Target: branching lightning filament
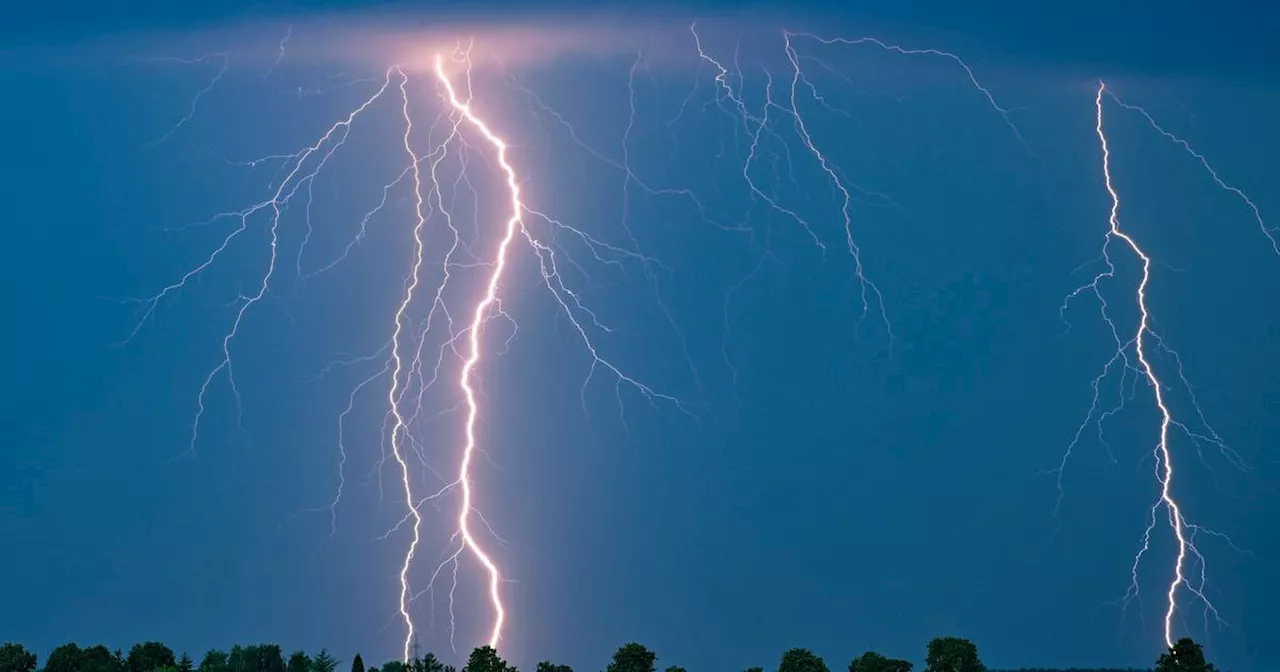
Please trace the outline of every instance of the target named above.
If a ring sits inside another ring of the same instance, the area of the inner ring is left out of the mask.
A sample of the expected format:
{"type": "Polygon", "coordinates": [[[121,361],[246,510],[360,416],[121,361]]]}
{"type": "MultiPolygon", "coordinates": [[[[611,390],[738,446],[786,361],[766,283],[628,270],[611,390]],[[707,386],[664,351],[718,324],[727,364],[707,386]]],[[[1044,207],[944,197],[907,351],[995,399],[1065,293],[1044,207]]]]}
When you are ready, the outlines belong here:
{"type": "Polygon", "coordinates": [[[1099,442],[1110,449],[1103,432],[1103,423],[1124,409],[1129,379],[1146,381],[1159,416],[1157,439],[1152,450],[1158,494],[1150,509],[1140,547],[1130,567],[1130,584],[1121,600],[1122,606],[1139,597],[1139,568],[1151,546],[1152,536],[1162,511],[1177,550],[1172,562],[1172,576],[1165,590],[1162,635],[1167,647],[1174,644],[1180,593],[1184,591],[1203,604],[1207,629],[1209,616],[1221,622],[1220,613],[1204,592],[1207,578],[1206,559],[1195,543],[1198,532],[1224,540],[1234,550],[1241,550],[1227,536],[1188,521],[1175,489],[1175,457],[1171,445],[1172,434],[1179,431],[1198,448],[1202,444],[1214,445],[1227,462],[1244,470],[1243,460],[1208,422],[1183,371],[1182,359],[1154,329],[1148,298],[1152,287],[1152,258],[1120,223],[1121,197],[1114,181],[1112,149],[1104,125],[1104,102],[1108,97],[1123,108],[1139,112],[1157,132],[1181,146],[1204,167],[1218,186],[1242,199],[1251,210],[1262,231],[1274,247],[1273,232],[1262,219],[1259,209],[1242,191],[1224,182],[1204,157],[1183,140],[1163,129],[1145,109],[1122,102],[1103,81],[1099,81],[1095,96],[1095,132],[1101,155],[1103,185],[1109,198],[1108,226],[1102,250],[1103,270],[1067,296],[1060,310],[1064,314],[1073,298],[1089,293],[1098,300],[1102,318],[1117,348],[1092,383],[1092,400],[1086,417],[1078,427],[1056,471],[1058,479],[1059,507],[1064,493],[1063,478],[1069,459],[1090,423],[1095,424],[1099,442]],[[1141,276],[1133,289],[1132,302],[1138,312],[1138,322],[1133,332],[1124,336],[1113,315],[1116,306],[1107,299],[1102,287],[1117,278],[1117,268],[1111,255],[1111,245],[1119,240],[1140,264],[1141,276]],[[1154,353],[1164,353],[1176,366],[1176,375],[1194,411],[1195,426],[1178,419],[1172,410],[1168,394],[1172,387],[1159,372],[1154,353]],[[1101,385],[1116,370],[1120,371],[1118,402],[1112,408],[1100,408],[1101,385]],[[1200,567],[1195,581],[1188,574],[1190,566],[1200,567]]]}
{"type": "Polygon", "coordinates": [[[1169,433],[1172,417],[1164,397],[1164,387],[1148,358],[1147,345],[1151,337],[1147,292],[1150,280],[1151,260],[1132,237],[1121,229],[1119,221],[1120,198],[1112,182],[1110,152],[1103,126],[1102,97],[1105,91],[1105,83],[1100,83],[1097,93],[1097,133],[1101,148],[1103,171],[1106,189],[1111,199],[1108,236],[1122,239],[1142,263],[1142,277],[1136,289],[1136,301],[1140,314],[1140,321],[1133,339],[1140,368],[1147,379],[1160,414],[1159,437],[1155,450],[1157,475],[1160,485],[1160,496],[1156,507],[1166,507],[1169,522],[1177,541],[1177,555],[1174,565],[1175,576],[1168,588],[1168,602],[1164,622],[1164,637],[1169,646],[1173,645],[1172,623],[1175,610],[1177,590],[1185,580],[1183,570],[1189,546],[1182,511],[1172,494],[1174,468],[1169,446],[1169,433]]]}

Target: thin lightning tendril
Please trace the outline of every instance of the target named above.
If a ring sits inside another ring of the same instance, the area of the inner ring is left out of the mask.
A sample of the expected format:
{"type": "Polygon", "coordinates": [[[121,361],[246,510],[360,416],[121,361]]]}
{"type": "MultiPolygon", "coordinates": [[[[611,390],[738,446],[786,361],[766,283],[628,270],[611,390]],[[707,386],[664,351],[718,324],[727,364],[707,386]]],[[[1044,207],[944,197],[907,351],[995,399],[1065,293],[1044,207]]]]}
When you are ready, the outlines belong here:
{"type": "Polygon", "coordinates": [[[233,372],[231,346],[238,334],[247,312],[267,294],[276,269],[280,222],[284,209],[305,180],[313,179],[325,161],[341,144],[346,135],[331,144],[312,172],[296,180],[307,160],[332,141],[339,130],[349,129],[355,119],[379,98],[390,84],[390,70],[381,87],[344,119],[331,126],[314,144],[291,156],[293,166],[268,200],[260,202],[238,212],[217,214],[213,219],[232,217],[239,219],[239,224],[203,262],[153,296],[139,302],[144,306],[144,313],[129,338],[133,337],[162,301],[170,295],[178,292],[212,265],[236,238],[247,230],[250,217],[261,211],[270,210],[270,240],[268,265],[260,279],[259,287],[253,295],[239,297],[240,304],[230,329],[223,337],[221,346],[222,358],[208,373],[199,389],[196,414],[193,422],[188,452],[194,454],[202,418],[206,410],[206,399],[210,386],[219,374],[225,372],[236,402],[243,430],[243,408],[233,372]],[[293,190],[285,191],[292,184],[293,190]]]}

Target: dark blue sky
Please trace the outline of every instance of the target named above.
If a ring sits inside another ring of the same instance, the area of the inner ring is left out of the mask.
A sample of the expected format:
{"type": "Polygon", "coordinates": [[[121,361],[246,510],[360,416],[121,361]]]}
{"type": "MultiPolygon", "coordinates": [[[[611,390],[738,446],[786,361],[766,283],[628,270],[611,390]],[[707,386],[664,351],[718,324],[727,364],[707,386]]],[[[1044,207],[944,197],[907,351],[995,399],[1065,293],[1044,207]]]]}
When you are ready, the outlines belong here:
{"type": "MultiPolygon", "coordinates": [[[[990,666],[1145,665],[1156,657],[1171,543],[1160,526],[1140,575],[1142,604],[1119,610],[1154,489],[1150,451],[1156,419],[1146,388],[1106,427],[1110,453],[1087,429],[1064,478],[1065,498],[1056,519],[1054,468],[1089,406],[1090,383],[1114,349],[1092,302],[1073,303],[1066,334],[1057,307],[1095,269],[1109,206],[1092,124],[1096,76],[1190,142],[1267,214],[1280,211],[1267,158],[1280,151],[1274,50],[1258,7],[1126,9],[1101,25],[1087,2],[1068,9],[898,3],[847,17],[817,3],[793,10],[794,22],[858,37],[870,24],[896,42],[959,51],[1012,115],[1026,148],[949,61],[892,56],[870,47],[798,46],[841,74],[808,65],[827,102],[853,118],[802,101],[815,138],[851,181],[892,198],[897,207],[859,198],[852,213],[867,272],[883,292],[892,341],[875,313],[864,319],[831,188],[792,137],[793,178],[756,170],[828,243],[825,257],[789,220],[753,203],[743,184],[734,121],[710,105],[712,78],[677,25],[664,66],[638,78],[630,152],[635,171],[654,186],[690,188],[729,223],[749,222],[754,241],[709,227],[684,200],[630,193],[628,220],[644,252],[663,261],[659,290],[679,333],[668,324],[639,265],[601,266],[572,241],[560,239],[585,269],[565,272],[613,333],[599,335],[603,353],[645,382],[687,400],[698,420],[624,390],[621,413],[607,375],[580,392],[590,364],[522,249],[502,292],[520,331],[481,374],[485,411],[477,479],[484,514],[497,532],[511,619],[503,652],[523,667],[547,657],[590,670],[623,641],[638,640],[691,671],[769,665],[789,646],[810,646],[837,668],[868,647],[920,662],[928,638],[951,633],[975,639],[990,666]],[[697,78],[702,85],[679,124],[668,127],[697,78]]],[[[235,168],[222,161],[298,150],[371,93],[378,81],[300,97],[344,68],[283,61],[268,77],[230,44],[232,66],[182,129],[157,146],[219,64],[81,62],[13,49],[0,67],[4,128],[11,129],[0,173],[8,224],[0,275],[9,291],[0,360],[5,392],[0,420],[0,639],[19,639],[43,653],[67,639],[119,646],[154,637],[191,652],[262,640],[379,660],[398,656],[402,627],[392,619],[402,533],[378,540],[402,513],[389,467],[381,504],[373,473],[384,389],[359,398],[348,426],[347,485],[332,538],[326,507],[337,483],[337,416],[375,361],[313,378],[335,356],[373,353],[385,342],[407,260],[409,201],[403,183],[347,265],[304,283],[294,281],[304,227],[299,200],[282,221],[284,270],[273,292],[250,312],[234,353],[245,413],[242,433],[225,379],[213,386],[196,457],[184,457],[199,384],[216,360],[237,294],[253,291],[264,260],[261,227],[122,347],[137,313],[119,298],[151,294],[208,255],[226,226],[163,231],[262,199],[275,167],[235,168]]],[[[1212,598],[1228,626],[1204,628],[1200,606],[1186,606],[1176,629],[1204,640],[1226,669],[1268,670],[1267,637],[1280,626],[1275,573],[1280,379],[1280,263],[1245,207],[1133,111],[1106,109],[1123,220],[1157,261],[1149,297],[1159,331],[1179,354],[1206,417],[1250,467],[1241,473],[1209,446],[1174,438],[1178,493],[1193,521],[1230,535],[1248,554],[1202,535],[1212,598]]],[[[624,246],[622,174],[573,145],[561,126],[502,81],[477,76],[477,102],[515,142],[513,157],[536,207],[624,246]]],[[[374,106],[315,186],[308,269],[335,254],[402,167],[398,97],[374,106]]],[[[58,44],[140,28],[203,28],[232,17],[288,15],[290,7],[211,3],[179,10],[48,3],[20,8],[0,32],[4,46],[58,44]]],[[[631,56],[566,61],[513,72],[606,156],[621,157],[631,56]]],[[[780,83],[789,71],[772,25],[748,33],[741,61],[756,114],[767,68],[780,83]]],[[[474,562],[463,562],[457,611],[459,651],[481,640],[485,622],[474,562]]],[[[1106,288],[1119,325],[1132,331],[1134,266],[1118,246],[1119,280],[1106,288]]],[[[461,417],[453,412],[417,428],[447,469],[461,417]]],[[[415,610],[424,646],[448,654],[443,597],[432,612],[424,600],[415,610]]],[[[430,513],[417,582],[424,583],[447,536],[448,511],[430,513]]],[[[708,20],[705,47],[730,62],[739,32],[708,20]]],[[[420,75],[418,121],[425,129],[440,108],[420,75]]],[[[1174,386],[1174,411],[1195,422],[1185,388],[1174,386]]],[[[501,213],[481,209],[481,250],[501,213]]],[[[380,76],[378,69],[353,63],[346,76],[380,76]]],[[[500,347],[510,329],[499,320],[489,341],[500,347]]],[[[428,413],[453,405],[442,393],[428,413]]],[[[488,176],[475,186],[496,199],[488,176]]]]}

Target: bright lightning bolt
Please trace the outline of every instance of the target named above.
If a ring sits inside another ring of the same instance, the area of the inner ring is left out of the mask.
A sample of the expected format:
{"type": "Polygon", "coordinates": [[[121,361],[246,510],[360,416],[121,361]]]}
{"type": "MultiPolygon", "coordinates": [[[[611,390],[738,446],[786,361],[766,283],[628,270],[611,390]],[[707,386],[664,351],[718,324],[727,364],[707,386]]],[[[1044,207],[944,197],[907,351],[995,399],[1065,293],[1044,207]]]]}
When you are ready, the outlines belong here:
{"type": "Polygon", "coordinates": [[[435,73],[446,92],[450,105],[462,115],[495,149],[498,162],[505,176],[511,199],[511,214],[505,225],[503,236],[497,250],[495,263],[487,282],[483,298],[476,303],[468,333],[468,355],[459,378],[459,384],[466,398],[467,412],[465,431],[466,441],[457,480],[461,484],[462,498],[458,519],[458,528],[467,548],[483,565],[489,576],[489,595],[495,613],[488,645],[496,648],[500,639],[505,618],[505,613],[499,589],[501,576],[497,566],[482,548],[471,532],[469,522],[472,511],[472,488],[470,468],[476,447],[476,422],[479,412],[471,377],[481,358],[481,332],[490,308],[497,299],[498,286],[507,264],[507,252],[520,226],[524,209],[515,172],[507,160],[507,143],[500,138],[473,111],[470,104],[460,100],[452,82],[444,69],[443,57],[437,53],[434,60],[435,73]]]}
{"type": "Polygon", "coordinates": [[[1108,236],[1122,239],[1142,263],[1142,277],[1135,291],[1136,301],[1140,314],[1140,321],[1133,339],[1140,366],[1149,383],[1161,417],[1156,456],[1157,477],[1160,483],[1160,499],[1153,508],[1153,520],[1155,510],[1162,505],[1167,508],[1168,520],[1177,541],[1177,556],[1174,566],[1175,576],[1168,588],[1168,602],[1164,622],[1164,636],[1168,647],[1173,645],[1172,624],[1176,606],[1176,592],[1185,580],[1184,565],[1189,548],[1194,550],[1194,546],[1188,541],[1182,511],[1172,492],[1174,468],[1169,446],[1169,430],[1173,419],[1164,396],[1164,387],[1149,360],[1146,346],[1150,331],[1150,315],[1147,303],[1147,291],[1150,280],[1151,260],[1132,237],[1121,229],[1119,220],[1120,198],[1112,182],[1110,150],[1104,130],[1102,98],[1107,87],[1100,81],[1096,98],[1097,120],[1096,131],[1101,148],[1103,172],[1106,189],[1111,199],[1108,236]]]}
{"type": "Polygon", "coordinates": [[[1057,469],[1060,507],[1062,498],[1064,470],[1085,429],[1092,421],[1097,427],[1098,441],[1109,448],[1103,433],[1102,423],[1124,409],[1126,381],[1130,373],[1146,381],[1160,418],[1153,454],[1159,494],[1149,511],[1140,547],[1132,560],[1130,584],[1123,598],[1124,603],[1139,596],[1139,568],[1149,549],[1162,509],[1177,550],[1172,565],[1173,576],[1165,590],[1163,637],[1167,646],[1172,646],[1180,592],[1185,591],[1204,604],[1206,613],[1218,618],[1217,609],[1205,594],[1206,560],[1194,542],[1199,532],[1223,539],[1233,548],[1238,548],[1228,537],[1189,522],[1176,495],[1174,455],[1170,443],[1173,430],[1182,432],[1196,444],[1208,443],[1216,446],[1231,464],[1244,468],[1242,460],[1207,422],[1183,370],[1181,358],[1153,328],[1148,298],[1152,280],[1152,259],[1133,235],[1123,228],[1120,221],[1121,199],[1113,180],[1111,147],[1104,126],[1104,99],[1108,97],[1123,108],[1138,112],[1162,135],[1178,144],[1207,170],[1216,185],[1240,198],[1252,210],[1261,230],[1275,248],[1276,243],[1257,206],[1241,190],[1224,182],[1204,157],[1183,140],[1163,129],[1145,109],[1121,102],[1101,80],[1095,92],[1095,131],[1101,152],[1103,184],[1110,200],[1107,229],[1101,255],[1106,268],[1068,295],[1060,310],[1064,313],[1072,299],[1089,292],[1099,301],[1100,312],[1117,348],[1092,383],[1092,399],[1084,421],[1078,428],[1057,469]],[[1103,283],[1116,280],[1117,269],[1111,254],[1111,243],[1119,240],[1141,264],[1141,276],[1133,290],[1132,300],[1138,311],[1138,324],[1131,334],[1123,335],[1112,314],[1114,306],[1103,294],[1103,283]],[[1177,378],[1185,389],[1201,429],[1197,429],[1176,418],[1167,395],[1170,388],[1162,379],[1153,360],[1153,352],[1159,350],[1175,362],[1177,378]],[[1104,411],[1100,406],[1100,385],[1117,369],[1121,372],[1119,401],[1104,411]],[[1193,560],[1199,567],[1199,578],[1193,583],[1186,571],[1193,560]]]}
{"type": "Polygon", "coordinates": [[[412,146],[411,138],[413,126],[409,109],[408,78],[397,69],[401,77],[400,88],[403,103],[402,108],[405,124],[403,143],[411,163],[413,176],[415,221],[413,229],[414,253],[413,262],[403,299],[395,314],[391,345],[391,355],[394,362],[388,396],[388,406],[395,419],[390,438],[393,455],[401,470],[406,505],[413,519],[412,539],[406,551],[399,576],[400,583],[399,608],[406,626],[406,637],[404,645],[404,660],[409,660],[411,647],[414,640],[414,625],[409,610],[410,589],[408,576],[420,538],[422,519],[413,490],[410,469],[400,439],[408,430],[400,409],[401,397],[401,377],[403,364],[400,352],[400,339],[408,311],[419,283],[419,275],[424,256],[423,229],[427,221],[423,211],[422,183],[418,157],[412,146]]]}

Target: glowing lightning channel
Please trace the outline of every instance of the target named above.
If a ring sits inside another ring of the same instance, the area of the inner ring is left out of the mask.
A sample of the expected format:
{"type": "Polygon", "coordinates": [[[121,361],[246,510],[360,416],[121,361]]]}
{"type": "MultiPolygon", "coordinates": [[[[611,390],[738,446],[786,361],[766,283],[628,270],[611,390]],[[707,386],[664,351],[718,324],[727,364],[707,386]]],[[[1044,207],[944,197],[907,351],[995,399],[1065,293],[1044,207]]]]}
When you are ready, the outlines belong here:
{"type": "Polygon", "coordinates": [[[444,88],[450,105],[462,115],[470,125],[476,128],[496,150],[498,163],[506,177],[506,182],[511,195],[511,215],[507,221],[483,298],[476,304],[468,333],[468,355],[461,370],[459,384],[466,398],[467,414],[465,429],[465,444],[458,476],[462,494],[462,501],[458,517],[458,528],[466,548],[473,553],[489,574],[489,592],[495,615],[488,646],[496,648],[501,637],[505,616],[505,611],[499,590],[501,577],[498,567],[482,548],[471,532],[469,522],[472,505],[472,491],[470,479],[470,466],[476,447],[476,421],[478,417],[478,407],[470,376],[480,361],[481,353],[480,335],[488,310],[497,300],[497,290],[507,263],[507,251],[521,227],[521,218],[525,207],[521,201],[518,181],[514,170],[507,160],[507,143],[499,137],[473,111],[469,103],[460,100],[451,81],[445,72],[442,56],[438,53],[435,57],[435,74],[444,88]]]}
{"type": "MultiPolygon", "coordinates": [[[[1186,525],[1179,506],[1172,493],[1173,466],[1169,443],[1169,429],[1174,420],[1164,398],[1164,388],[1147,356],[1145,335],[1154,335],[1149,326],[1150,315],[1146,302],[1146,292],[1150,279],[1151,260],[1132,237],[1120,228],[1118,215],[1120,204],[1118,193],[1113,185],[1110,169],[1110,151],[1103,124],[1103,96],[1106,91],[1105,82],[1099,81],[1095,102],[1096,108],[1096,130],[1102,153],[1102,164],[1105,186],[1111,198],[1108,239],[1119,238],[1125,242],[1142,263],[1142,277],[1136,289],[1136,299],[1140,314],[1140,321],[1133,340],[1141,371],[1148,380],[1161,415],[1159,440],[1155,449],[1156,475],[1161,487],[1160,497],[1151,510],[1151,525],[1154,525],[1155,513],[1162,505],[1167,509],[1169,522],[1177,542],[1178,550],[1174,568],[1175,575],[1167,590],[1167,604],[1164,622],[1164,636],[1167,646],[1173,647],[1172,624],[1176,609],[1176,597],[1179,587],[1185,583],[1184,566],[1188,552],[1199,554],[1189,540],[1185,531],[1186,525]]],[[[1148,548],[1151,526],[1148,526],[1140,556],[1148,548]]]]}
{"type": "Polygon", "coordinates": [[[407,506],[413,519],[412,539],[405,555],[399,576],[401,587],[399,598],[399,609],[407,629],[404,647],[404,660],[408,661],[415,632],[414,625],[408,609],[410,591],[408,575],[420,539],[421,515],[412,489],[409,466],[402,452],[398,438],[407,433],[408,428],[400,411],[400,382],[403,363],[400,354],[400,338],[406,313],[412,302],[414,293],[419,283],[419,272],[422,265],[424,248],[422,233],[426,220],[423,210],[422,183],[418,157],[411,145],[412,124],[407,87],[408,77],[397,68],[401,78],[400,87],[405,125],[403,145],[410,158],[414,183],[416,221],[413,229],[414,247],[414,261],[403,299],[395,315],[391,349],[393,367],[388,397],[390,411],[394,418],[390,442],[394,459],[400,465],[407,506]]]}

